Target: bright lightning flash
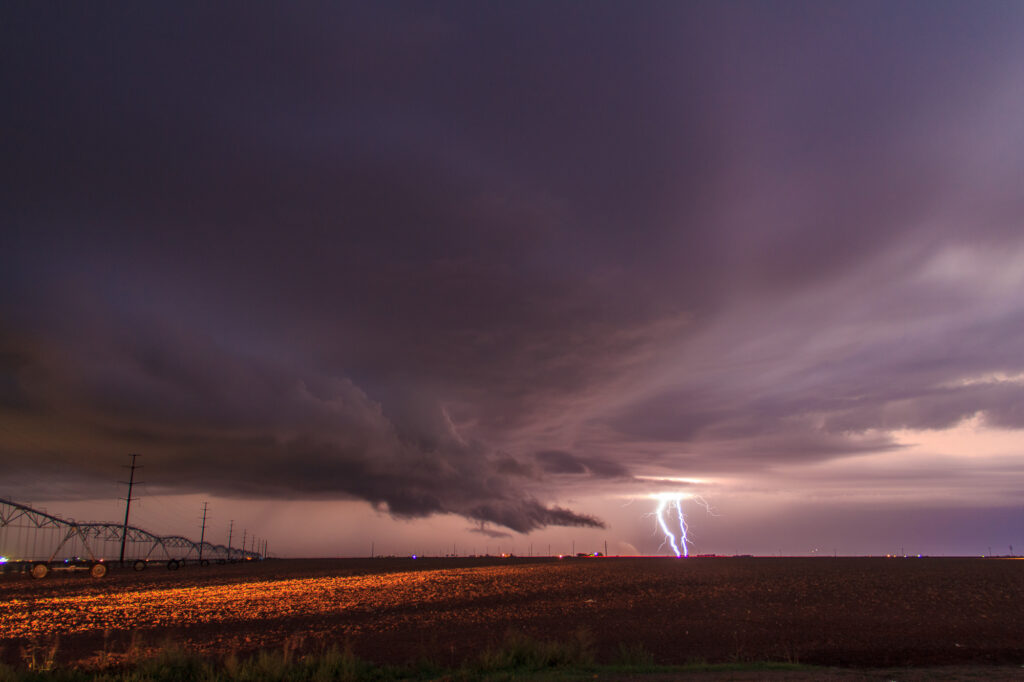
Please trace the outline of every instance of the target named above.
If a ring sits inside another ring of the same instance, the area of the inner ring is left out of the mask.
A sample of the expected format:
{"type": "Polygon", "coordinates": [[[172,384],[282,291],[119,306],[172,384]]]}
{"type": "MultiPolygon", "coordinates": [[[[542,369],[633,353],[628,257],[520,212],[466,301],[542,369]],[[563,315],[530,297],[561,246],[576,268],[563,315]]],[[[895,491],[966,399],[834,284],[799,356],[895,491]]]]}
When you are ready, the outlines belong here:
{"type": "Polygon", "coordinates": [[[676,557],[687,557],[689,540],[686,519],[682,506],[682,500],[693,499],[703,506],[710,514],[710,507],[702,497],[688,493],[660,493],[651,496],[659,501],[655,514],[658,525],[665,536],[665,540],[661,546],[669,544],[676,557]]]}

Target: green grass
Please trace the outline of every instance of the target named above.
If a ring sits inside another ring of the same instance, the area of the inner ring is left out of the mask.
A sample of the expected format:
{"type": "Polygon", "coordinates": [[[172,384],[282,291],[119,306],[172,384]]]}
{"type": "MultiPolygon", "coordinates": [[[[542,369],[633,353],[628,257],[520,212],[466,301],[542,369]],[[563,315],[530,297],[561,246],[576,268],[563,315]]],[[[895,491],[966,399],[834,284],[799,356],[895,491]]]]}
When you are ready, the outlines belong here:
{"type": "Polygon", "coordinates": [[[580,631],[563,641],[541,641],[511,631],[500,644],[487,650],[456,668],[445,667],[428,660],[405,666],[378,665],[358,658],[350,648],[333,646],[316,653],[300,653],[297,642],[288,642],[279,650],[264,650],[246,658],[231,654],[218,659],[203,658],[173,644],[165,645],[157,655],[117,666],[88,669],[55,666],[57,642],[47,645],[22,648],[22,664],[16,668],[0,663],[0,682],[210,682],[221,680],[236,682],[282,681],[286,682],[447,680],[453,682],[476,680],[561,680],[590,679],[598,673],[632,675],[739,670],[814,670],[808,667],[789,664],[748,664],[669,666],[656,665],[653,656],[638,644],[621,644],[608,665],[599,665],[593,640],[587,632],[580,631]]]}

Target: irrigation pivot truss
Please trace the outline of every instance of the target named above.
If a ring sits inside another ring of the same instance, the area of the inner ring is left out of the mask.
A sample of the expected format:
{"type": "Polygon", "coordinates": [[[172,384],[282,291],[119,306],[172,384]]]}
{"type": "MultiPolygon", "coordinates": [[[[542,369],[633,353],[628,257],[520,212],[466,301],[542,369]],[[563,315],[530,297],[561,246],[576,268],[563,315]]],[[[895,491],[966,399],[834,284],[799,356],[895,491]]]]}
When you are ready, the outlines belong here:
{"type": "Polygon", "coordinates": [[[4,498],[0,498],[0,561],[6,571],[13,567],[31,571],[34,577],[41,577],[54,568],[88,568],[96,578],[105,574],[107,565],[118,562],[123,537],[125,548],[125,563],[141,571],[150,562],[165,562],[168,568],[174,570],[186,563],[225,563],[229,561],[261,559],[260,553],[239,548],[194,541],[178,535],[160,536],[139,528],[118,523],[82,523],[62,518],[4,498]]]}

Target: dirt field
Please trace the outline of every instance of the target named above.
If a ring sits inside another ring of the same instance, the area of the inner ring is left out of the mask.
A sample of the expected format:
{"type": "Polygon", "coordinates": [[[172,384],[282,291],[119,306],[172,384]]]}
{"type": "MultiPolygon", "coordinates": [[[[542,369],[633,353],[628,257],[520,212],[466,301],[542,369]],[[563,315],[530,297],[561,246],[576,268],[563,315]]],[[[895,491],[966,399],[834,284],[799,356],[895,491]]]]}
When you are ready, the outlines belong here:
{"type": "Polygon", "coordinates": [[[768,660],[844,666],[885,666],[967,664],[1024,664],[1024,561],[989,559],[808,559],[736,558],[658,559],[463,559],[291,561],[280,560],[179,570],[113,571],[100,581],[81,574],[35,581],[20,575],[0,576],[0,646],[8,663],[21,662],[24,649],[47,647],[59,636],[58,658],[65,662],[109,662],[175,641],[209,654],[282,646],[289,639],[308,649],[348,641],[361,657],[381,663],[428,658],[452,666],[516,630],[538,638],[566,639],[583,630],[593,639],[599,659],[613,660],[622,646],[641,645],[660,663],[768,660]]]}

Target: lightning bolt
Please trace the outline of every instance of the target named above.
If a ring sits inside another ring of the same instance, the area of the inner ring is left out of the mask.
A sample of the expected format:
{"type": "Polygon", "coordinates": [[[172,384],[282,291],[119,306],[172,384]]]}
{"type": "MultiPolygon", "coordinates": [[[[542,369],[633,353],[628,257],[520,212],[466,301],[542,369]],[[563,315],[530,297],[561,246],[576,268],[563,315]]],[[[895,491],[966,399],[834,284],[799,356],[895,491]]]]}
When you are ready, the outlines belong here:
{"type": "Polygon", "coordinates": [[[706,501],[699,496],[687,493],[660,493],[652,496],[659,501],[654,516],[656,517],[658,526],[665,535],[665,540],[660,547],[669,544],[676,557],[687,557],[689,540],[685,513],[683,512],[682,500],[693,499],[711,513],[710,507],[706,501]]]}

